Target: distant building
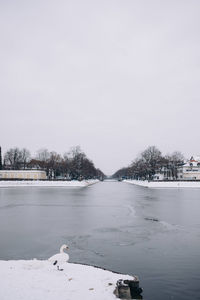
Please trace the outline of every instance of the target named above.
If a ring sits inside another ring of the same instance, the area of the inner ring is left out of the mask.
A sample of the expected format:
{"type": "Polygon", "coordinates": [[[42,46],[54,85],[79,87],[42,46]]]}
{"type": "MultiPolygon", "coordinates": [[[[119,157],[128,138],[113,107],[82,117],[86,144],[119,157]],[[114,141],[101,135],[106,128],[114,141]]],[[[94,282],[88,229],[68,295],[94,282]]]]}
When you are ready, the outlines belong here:
{"type": "Polygon", "coordinates": [[[153,174],[153,179],[154,181],[167,180],[171,180],[175,179],[173,177],[172,170],[165,166],[166,167],[162,167],[159,171],[158,170],[154,176],[153,174]]]}
{"type": "Polygon", "coordinates": [[[28,166],[28,169],[36,170],[40,170],[44,169],[44,165],[42,169],[41,163],[42,162],[36,159],[31,159],[30,162],[29,161],[27,168],[28,166]]]}
{"type": "Polygon", "coordinates": [[[164,174],[162,170],[153,175],[153,179],[154,181],[158,181],[165,180],[166,179],[164,174]]]}
{"type": "Polygon", "coordinates": [[[182,180],[200,180],[200,156],[192,156],[191,158],[181,165],[177,166],[175,171],[176,175],[174,178],[172,174],[172,169],[165,167],[163,167],[158,171],[156,173],[153,177],[154,182],[155,181],[168,180],[175,180],[173,179],[182,180]]]}
{"type": "Polygon", "coordinates": [[[0,170],[0,179],[35,179],[33,180],[45,179],[47,178],[46,173],[45,171],[37,170],[0,170]]]}
{"type": "Polygon", "coordinates": [[[183,166],[178,168],[178,179],[189,180],[200,180],[200,156],[192,156],[183,166]]]}

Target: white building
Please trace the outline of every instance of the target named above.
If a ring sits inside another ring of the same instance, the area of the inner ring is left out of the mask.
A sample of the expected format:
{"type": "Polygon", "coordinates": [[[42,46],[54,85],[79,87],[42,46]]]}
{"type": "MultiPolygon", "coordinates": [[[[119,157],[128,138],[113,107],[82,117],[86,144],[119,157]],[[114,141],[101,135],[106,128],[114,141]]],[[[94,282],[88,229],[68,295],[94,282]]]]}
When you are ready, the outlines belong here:
{"type": "Polygon", "coordinates": [[[185,163],[184,164],[179,166],[175,169],[173,171],[169,168],[165,167],[163,167],[153,176],[153,180],[155,181],[170,180],[178,179],[176,180],[200,180],[200,156],[192,156],[189,160],[185,161],[185,163]],[[173,174],[175,174],[177,175],[173,177],[173,174]]]}
{"type": "Polygon", "coordinates": [[[47,178],[46,173],[45,171],[37,170],[0,170],[0,179],[35,179],[33,180],[45,179],[47,178]]]}
{"type": "Polygon", "coordinates": [[[192,156],[183,166],[178,168],[178,179],[189,180],[200,180],[200,156],[192,156]]]}
{"type": "Polygon", "coordinates": [[[153,176],[153,180],[156,181],[168,180],[172,180],[174,179],[172,175],[172,171],[168,168],[167,167],[163,167],[153,176]]]}

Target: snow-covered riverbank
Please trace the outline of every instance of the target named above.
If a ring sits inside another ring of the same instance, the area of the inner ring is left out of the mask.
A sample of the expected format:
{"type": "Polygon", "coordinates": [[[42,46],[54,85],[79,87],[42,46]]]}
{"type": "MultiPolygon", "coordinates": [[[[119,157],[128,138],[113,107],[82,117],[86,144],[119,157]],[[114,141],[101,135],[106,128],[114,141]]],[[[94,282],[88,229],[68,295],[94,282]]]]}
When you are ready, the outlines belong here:
{"type": "Polygon", "coordinates": [[[133,277],[114,273],[93,267],[78,264],[66,263],[62,265],[63,271],[58,271],[56,266],[53,265],[48,261],[35,260],[0,261],[0,276],[1,280],[0,297],[1,300],[45,300],[43,299],[52,300],[62,299],[69,300],[79,300],[83,299],[92,300],[99,300],[101,299],[106,300],[117,299],[113,293],[116,283],[118,279],[133,279],[133,277]]]}
{"type": "Polygon", "coordinates": [[[79,181],[75,180],[71,181],[40,181],[34,180],[36,181],[30,181],[24,180],[22,181],[0,181],[0,188],[3,187],[26,187],[30,186],[37,187],[85,187],[96,183],[100,181],[97,180],[87,180],[79,181]]]}
{"type": "Polygon", "coordinates": [[[140,186],[151,188],[200,188],[200,181],[163,181],[150,181],[144,180],[146,181],[136,180],[124,180],[124,182],[140,186]]]}

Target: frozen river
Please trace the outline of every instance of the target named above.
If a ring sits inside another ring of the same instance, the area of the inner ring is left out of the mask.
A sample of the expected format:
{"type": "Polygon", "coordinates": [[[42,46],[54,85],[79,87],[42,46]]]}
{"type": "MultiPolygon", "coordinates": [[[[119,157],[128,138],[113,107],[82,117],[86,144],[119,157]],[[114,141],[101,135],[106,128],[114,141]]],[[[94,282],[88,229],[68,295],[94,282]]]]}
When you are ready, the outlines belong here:
{"type": "Polygon", "coordinates": [[[123,273],[139,275],[140,284],[144,289],[144,298],[150,300],[186,300],[190,299],[195,300],[199,299],[200,289],[200,189],[149,189],[120,182],[102,182],[86,188],[39,188],[35,187],[5,188],[0,188],[0,259],[27,259],[34,258],[45,259],[57,252],[61,244],[66,243],[71,247],[69,253],[71,262],[80,262],[95,265],[123,273]]]}

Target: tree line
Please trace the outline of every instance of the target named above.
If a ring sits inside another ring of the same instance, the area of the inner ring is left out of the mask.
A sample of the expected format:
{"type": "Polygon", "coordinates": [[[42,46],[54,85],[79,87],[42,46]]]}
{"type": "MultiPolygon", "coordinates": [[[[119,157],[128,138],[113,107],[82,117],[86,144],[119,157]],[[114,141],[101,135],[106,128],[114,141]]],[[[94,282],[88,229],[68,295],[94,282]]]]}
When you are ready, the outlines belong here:
{"type": "Polygon", "coordinates": [[[178,151],[173,152],[172,154],[168,154],[163,156],[161,152],[156,146],[150,146],[140,153],[133,162],[127,167],[122,168],[113,174],[112,178],[127,178],[138,179],[151,180],[155,174],[165,169],[168,173],[171,178],[177,179],[177,170],[179,166],[183,165],[184,161],[184,157],[182,153],[178,151]]]}
{"type": "Polygon", "coordinates": [[[79,146],[71,148],[70,152],[67,152],[62,155],[54,151],[50,151],[47,149],[42,149],[38,150],[36,156],[32,157],[30,152],[27,148],[20,149],[17,147],[11,148],[5,152],[3,159],[0,154],[1,169],[14,170],[18,170],[37,169],[46,171],[48,178],[53,178],[58,177],[68,179],[79,179],[77,180],[95,178],[104,179],[105,176],[103,172],[95,167],[93,162],[89,159],[79,146]]]}

